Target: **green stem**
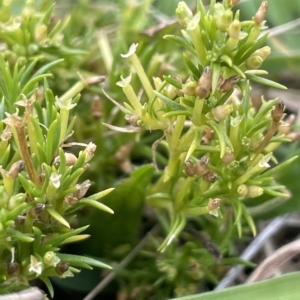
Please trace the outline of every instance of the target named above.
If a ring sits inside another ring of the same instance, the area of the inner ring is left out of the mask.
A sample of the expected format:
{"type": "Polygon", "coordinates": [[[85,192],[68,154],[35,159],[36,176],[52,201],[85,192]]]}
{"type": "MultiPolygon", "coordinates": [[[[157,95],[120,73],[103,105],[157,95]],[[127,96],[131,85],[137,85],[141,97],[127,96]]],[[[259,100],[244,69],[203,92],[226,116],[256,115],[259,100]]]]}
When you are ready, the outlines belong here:
{"type": "Polygon", "coordinates": [[[142,65],[141,64],[139,59],[135,53],[130,56],[130,60],[135,69],[138,76],[142,84],[149,99],[150,99],[154,96],[153,89],[153,88],[146,74],[142,65]]]}
{"type": "Polygon", "coordinates": [[[204,99],[200,99],[198,96],[195,100],[195,103],[193,111],[192,120],[192,121],[195,126],[199,126],[201,125],[201,121],[202,111],[204,103],[204,99]]]}
{"type": "Polygon", "coordinates": [[[134,110],[137,115],[140,115],[142,110],[142,106],[138,98],[131,85],[129,84],[127,84],[122,87],[123,91],[125,94],[128,100],[132,106],[134,110]]]}
{"type": "Polygon", "coordinates": [[[184,127],[184,123],[186,119],[186,116],[182,115],[181,115],[177,117],[176,122],[176,123],[170,137],[169,146],[170,152],[176,151],[177,150],[180,139],[181,134],[184,127]]]}
{"type": "Polygon", "coordinates": [[[15,127],[18,139],[19,146],[20,152],[26,168],[28,175],[30,179],[37,187],[41,187],[41,182],[39,177],[34,168],[31,158],[28,148],[27,143],[24,127],[17,127],[19,126],[15,127]]]}

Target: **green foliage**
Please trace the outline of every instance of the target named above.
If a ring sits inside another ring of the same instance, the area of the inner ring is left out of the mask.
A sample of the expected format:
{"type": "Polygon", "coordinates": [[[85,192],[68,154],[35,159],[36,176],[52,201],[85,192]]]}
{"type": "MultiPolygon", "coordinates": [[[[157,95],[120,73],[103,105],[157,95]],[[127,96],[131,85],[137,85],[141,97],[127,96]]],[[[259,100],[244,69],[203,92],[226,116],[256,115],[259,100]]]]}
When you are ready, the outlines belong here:
{"type": "Polygon", "coordinates": [[[122,0],[110,3],[89,1],[54,3],[50,1],[4,1],[0,6],[1,37],[0,74],[0,160],[2,179],[0,183],[0,257],[1,263],[0,294],[25,288],[31,280],[38,278],[44,282],[51,296],[54,292],[53,283],[67,289],[87,293],[96,283],[100,271],[89,271],[94,267],[107,268],[128,255],[141,236],[157,223],[158,230],[150,235],[147,243],[128,266],[116,269],[119,296],[143,299],[153,296],[165,298],[193,294],[206,289],[206,283],[217,284],[223,267],[235,264],[254,265],[235,257],[234,243],[241,237],[246,238],[256,232],[254,220],[280,214],[298,207],[297,199],[292,199],[290,206],[281,203],[288,193],[282,183],[290,181],[289,167],[299,161],[297,152],[279,165],[273,152],[280,144],[291,141],[292,133],[284,125],[282,103],[277,99],[263,100],[259,110],[252,106],[250,95],[251,82],[282,89],[286,87],[266,77],[267,73],[260,65],[269,66],[267,57],[274,59],[267,44],[271,41],[265,25],[263,8],[255,15],[259,4],[254,2],[240,3],[241,12],[229,1],[204,3],[189,1],[190,9],[183,1],[178,4],[176,14],[181,28],[168,16],[178,3],[148,0],[136,2],[122,0]],[[251,10],[243,5],[251,5],[256,8],[248,15],[251,10]],[[269,161],[277,166],[270,169],[269,161]],[[76,274],[75,278],[61,279],[76,274]],[[105,76],[104,90],[100,85],[104,80],[105,76]]]}

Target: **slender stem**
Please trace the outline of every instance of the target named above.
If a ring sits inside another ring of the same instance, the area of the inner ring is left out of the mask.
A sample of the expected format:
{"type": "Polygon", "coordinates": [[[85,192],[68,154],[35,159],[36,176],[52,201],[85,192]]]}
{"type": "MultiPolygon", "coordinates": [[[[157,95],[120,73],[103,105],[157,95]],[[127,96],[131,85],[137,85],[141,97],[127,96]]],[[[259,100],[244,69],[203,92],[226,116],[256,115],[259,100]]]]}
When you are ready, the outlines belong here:
{"type": "Polygon", "coordinates": [[[153,89],[153,88],[149,80],[139,59],[135,53],[130,56],[130,60],[135,69],[138,76],[142,84],[149,99],[150,99],[154,96],[153,89]]]}
{"type": "Polygon", "coordinates": [[[195,103],[193,111],[192,121],[194,125],[199,126],[201,125],[201,121],[202,111],[204,103],[204,99],[201,99],[197,97],[195,100],[195,103]]]}
{"type": "Polygon", "coordinates": [[[41,187],[41,182],[39,177],[37,173],[36,172],[31,159],[31,156],[28,149],[25,132],[23,126],[18,127],[17,125],[15,128],[17,133],[18,141],[20,148],[20,152],[23,160],[30,179],[37,187],[41,187]]]}

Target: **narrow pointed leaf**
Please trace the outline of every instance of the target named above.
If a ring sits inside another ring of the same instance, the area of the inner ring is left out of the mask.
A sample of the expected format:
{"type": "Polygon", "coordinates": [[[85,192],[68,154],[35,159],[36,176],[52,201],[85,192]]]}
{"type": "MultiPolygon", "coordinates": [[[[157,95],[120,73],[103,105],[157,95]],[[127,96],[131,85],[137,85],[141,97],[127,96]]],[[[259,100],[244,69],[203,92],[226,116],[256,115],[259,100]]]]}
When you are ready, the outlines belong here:
{"type": "Polygon", "coordinates": [[[80,266],[80,264],[84,264],[100,268],[102,268],[113,269],[110,266],[95,259],[88,257],[76,255],[67,254],[59,253],[57,255],[60,259],[69,263],[72,265],[80,266]]]}
{"type": "Polygon", "coordinates": [[[70,228],[70,226],[68,222],[52,207],[48,206],[47,208],[46,206],[46,209],[51,216],[57,221],[63,225],[69,228],[70,228]]]}

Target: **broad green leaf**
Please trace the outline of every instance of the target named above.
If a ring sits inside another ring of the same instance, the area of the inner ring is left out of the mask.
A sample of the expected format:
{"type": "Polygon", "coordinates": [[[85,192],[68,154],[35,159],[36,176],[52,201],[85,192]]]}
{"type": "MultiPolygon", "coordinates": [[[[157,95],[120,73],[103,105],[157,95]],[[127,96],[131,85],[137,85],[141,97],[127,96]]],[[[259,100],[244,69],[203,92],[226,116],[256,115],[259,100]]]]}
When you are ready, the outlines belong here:
{"type": "Polygon", "coordinates": [[[239,285],[234,287],[227,288],[223,290],[219,291],[214,291],[195,295],[176,298],[176,300],[230,300],[234,299],[251,300],[255,299],[272,300],[276,299],[293,300],[299,300],[299,292],[300,272],[295,272],[293,273],[287,274],[274,278],[255,283],[239,285]]]}

